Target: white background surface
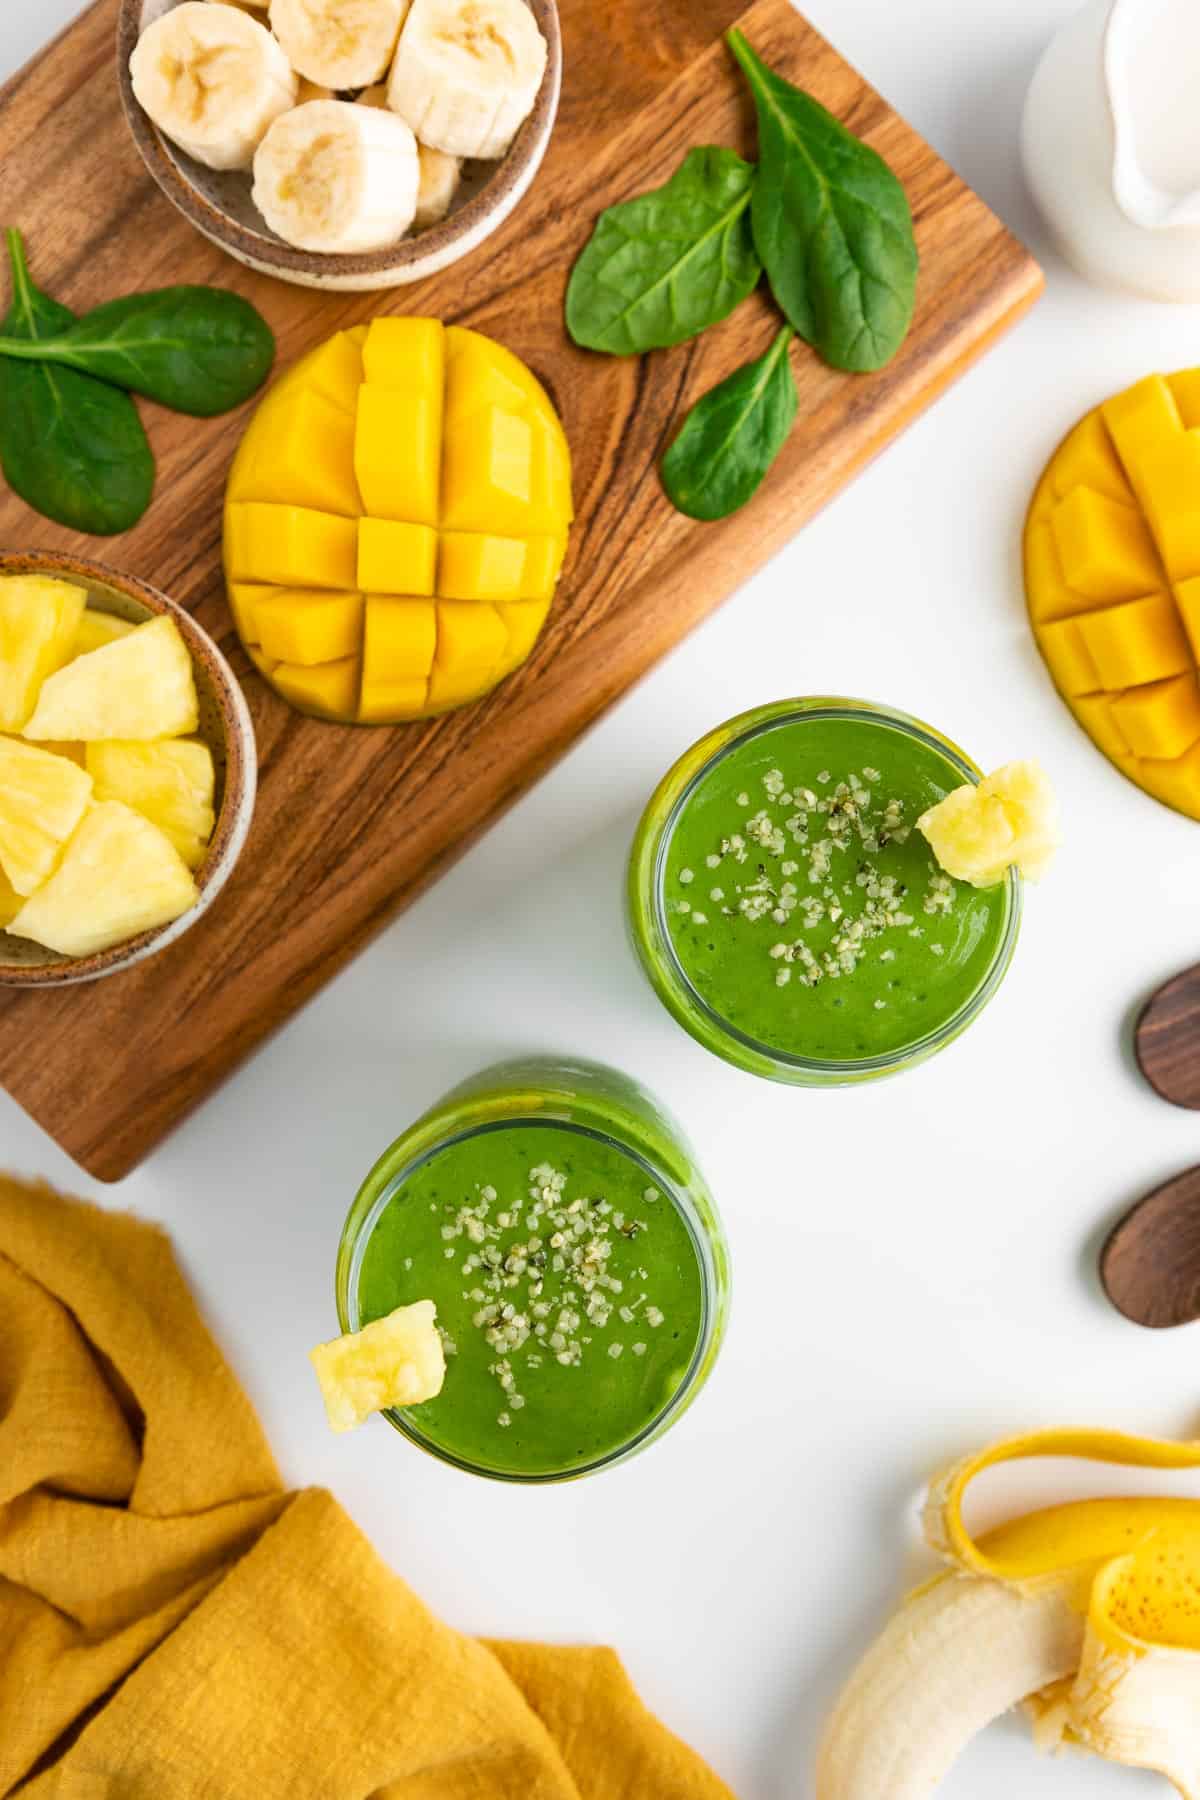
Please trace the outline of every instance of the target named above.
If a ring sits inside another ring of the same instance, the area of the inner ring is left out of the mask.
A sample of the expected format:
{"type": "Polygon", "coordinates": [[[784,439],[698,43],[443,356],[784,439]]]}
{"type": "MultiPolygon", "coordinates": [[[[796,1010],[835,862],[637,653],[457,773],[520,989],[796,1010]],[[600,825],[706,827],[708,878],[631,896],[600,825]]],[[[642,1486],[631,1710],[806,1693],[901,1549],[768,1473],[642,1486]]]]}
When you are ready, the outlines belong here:
{"type": "MultiPolygon", "coordinates": [[[[1076,729],[1044,678],[1023,619],[1017,562],[1020,515],[1045,455],[1081,410],[1144,373],[1200,360],[1200,315],[1089,292],[1048,253],[1019,183],[1015,135],[1026,81],[1067,0],[809,1],[812,18],[1046,260],[1050,293],[1031,316],[625,703],[461,864],[134,1176],[98,1191],[1,1095],[3,1163],[166,1222],[223,1344],[259,1406],[289,1481],[328,1483],[398,1569],[455,1624],[487,1632],[615,1642],[651,1704],[705,1753],[744,1800],[809,1797],[811,1747],[833,1689],[913,1572],[912,1497],[934,1466],[996,1434],[1066,1420],[1186,1434],[1197,1424],[1196,1332],[1142,1333],[1107,1308],[1093,1274],[1102,1232],[1131,1200],[1200,1156],[1200,1120],[1158,1102],[1136,1077],[1125,1043],[1131,1012],[1150,986],[1200,955],[1198,829],[1125,785],[1076,729]],[[735,1305],[727,1347],[705,1394],[673,1437],[623,1470],[561,1490],[521,1491],[470,1480],[412,1452],[380,1422],[347,1441],[327,1435],[305,1351],[337,1328],[330,1295],[337,1233],[359,1179],[389,1139],[448,1086],[502,1053],[575,1051],[620,1064],[655,1089],[684,1120],[723,1209],[734,1251],[735,1305]],[[1051,879],[1031,896],[1015,965],[996,1002],[962,1042],[925,1069],[867,1090],[813,1094],[772,1086],[726,1068],[678,1031],[643,984],[622,938],[617,884],[637,812],[667,763],[716,720],[769,697],[824,690],[890,701],[934,721],[985,765],[1036,752],[1060,787],[1071,839],[1051,879]]],[[[1155,1778],[1079,1763],[1043,1764],[1011,1721],[973,1745],[942,1790],[949,1800],[1097,1800],[1165,1791],[1155,1778]]],[[[13,68],[76,9],[76,0],[8,1],[0,20],[0,65],[13,68]]]]}

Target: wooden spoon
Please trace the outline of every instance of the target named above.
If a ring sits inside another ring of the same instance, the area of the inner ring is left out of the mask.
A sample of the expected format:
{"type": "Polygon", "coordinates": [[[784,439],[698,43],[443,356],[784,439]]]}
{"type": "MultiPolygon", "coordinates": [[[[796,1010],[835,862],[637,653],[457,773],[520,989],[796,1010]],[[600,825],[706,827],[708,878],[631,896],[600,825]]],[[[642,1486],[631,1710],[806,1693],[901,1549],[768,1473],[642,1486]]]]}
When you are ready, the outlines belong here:
{"type": "Polygon", "coordinates": [[[1158,1094],[1173,1104],[1200,1110],[1200,965],[1196,965],[1167,980],[1148,1000],[1139,1017],[1134,1034],[1135,1055],[1145,1077],[1158,1094]]]}
{"type": "Polygon", "coordinates": [[[1154,1190],[1126,1213],[1110,1234],[1100,1254],[1100,1279],[1113,1306],[1137,1324],[1156,1329],[1184,1324],[1200,1318],[1200,1168],[1193,1168],[1154,1190]]]}

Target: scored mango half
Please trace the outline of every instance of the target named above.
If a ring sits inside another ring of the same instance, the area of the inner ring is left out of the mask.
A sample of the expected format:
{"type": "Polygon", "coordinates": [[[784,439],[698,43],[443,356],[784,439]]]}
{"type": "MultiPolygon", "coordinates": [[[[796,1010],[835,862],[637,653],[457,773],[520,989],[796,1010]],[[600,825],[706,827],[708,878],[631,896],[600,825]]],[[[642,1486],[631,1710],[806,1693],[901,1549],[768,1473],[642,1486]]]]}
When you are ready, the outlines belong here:
{"type": "Polygon", "coordinates": [[[1200,368],[1147,377],[1086,415],[1057,448],[1036,490],[1026,524],[1024,550],[1027,602],[1035,638],[1060,693],[1097,746],[1123,773],[1159,800],[1192,818],[1200,819],[1200,368]]]}
{"type": "Polygon", "coordinates": [[[225,513],[225,565],[230,606],[238,633],[256,666],[283,697],[302,711],[345,722],[384,724],[429,717],[478,699],[526,660],[542,630],[563,564],[573,513],[570,452],[562,425],[545,390],[517,356],[485,335],[428,318],[382,318],[331,337],[278,381],[257,409],[229,473],[225,513]]]}

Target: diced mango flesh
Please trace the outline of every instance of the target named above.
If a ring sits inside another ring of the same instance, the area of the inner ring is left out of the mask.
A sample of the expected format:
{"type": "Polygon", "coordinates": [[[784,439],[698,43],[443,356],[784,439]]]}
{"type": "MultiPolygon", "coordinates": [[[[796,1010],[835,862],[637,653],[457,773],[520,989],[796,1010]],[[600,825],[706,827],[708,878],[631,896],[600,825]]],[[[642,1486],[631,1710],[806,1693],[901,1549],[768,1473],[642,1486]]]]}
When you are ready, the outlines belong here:
{"type": "Polygon", "coordinates": [[[432,1300],[421,1300],[399,1308],[356,1331],[317,1346],[309,1355],[319,1381],[330,1427],[337,1432],[345,1432],[364,1422],[374,1411],[419,1405],[439,1395],[445,1380],[446,1367],[443,1343],[436,1325],[436,1306],[432,1300]]]}
{"type": "Polygon", "coordinates": [[[295,366],[263,400],[235,457],[227,493],[225,555],[230,606],[236,628],[257,667],[290,703],[323,717],[377,724],[424,717],[479,697],[521,664],[538,639],[564,562],[572,514],[570,454],[563,428],[544,389],[513,353],[480,334],[433,320],[394,317],[340,335],[295,366]]]}
{"type": "Polygon", "coordinates": [[[1145,378],[1087,415],[1059,446],[1034,494],[1025,533],[1025,581],[1031,623],[1053,679],[1087,733],[1116,766],[1157,798],[1194,818],[1200,817],[1200,368],[1145,378]]]}

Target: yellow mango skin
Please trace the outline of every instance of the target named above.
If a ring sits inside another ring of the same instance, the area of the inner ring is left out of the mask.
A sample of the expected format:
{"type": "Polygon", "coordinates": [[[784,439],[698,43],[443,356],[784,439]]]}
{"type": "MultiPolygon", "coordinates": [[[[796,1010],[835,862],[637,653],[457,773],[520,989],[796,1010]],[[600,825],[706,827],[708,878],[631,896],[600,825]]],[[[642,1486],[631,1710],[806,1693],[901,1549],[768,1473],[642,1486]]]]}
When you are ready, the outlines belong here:
{"type": "Polygon", "coordinates": [[[481,334],[432,319],[393,317],[337,334],[286,372],[260,403],[233,461],[226,496],[225,559],[229,602],[237,631],[260,674],[292,705],[323,718],[384,725],[427,717],[477,699],[521,665],[540,636],[564,564],[573,514],[570,452],[561,422],[541,385],[515,354],[481,334]]]}
{"type": "Polygon", "coordinates": [[[1200,821],[1200,397],[1200,368],[1144,378],[1086,415],[1063,440],[1035,490],[1024,530],[1024,574],[1030,622],[1053,681],[1086,732],[1115,766],[1159,801],[1200,821]]]}

